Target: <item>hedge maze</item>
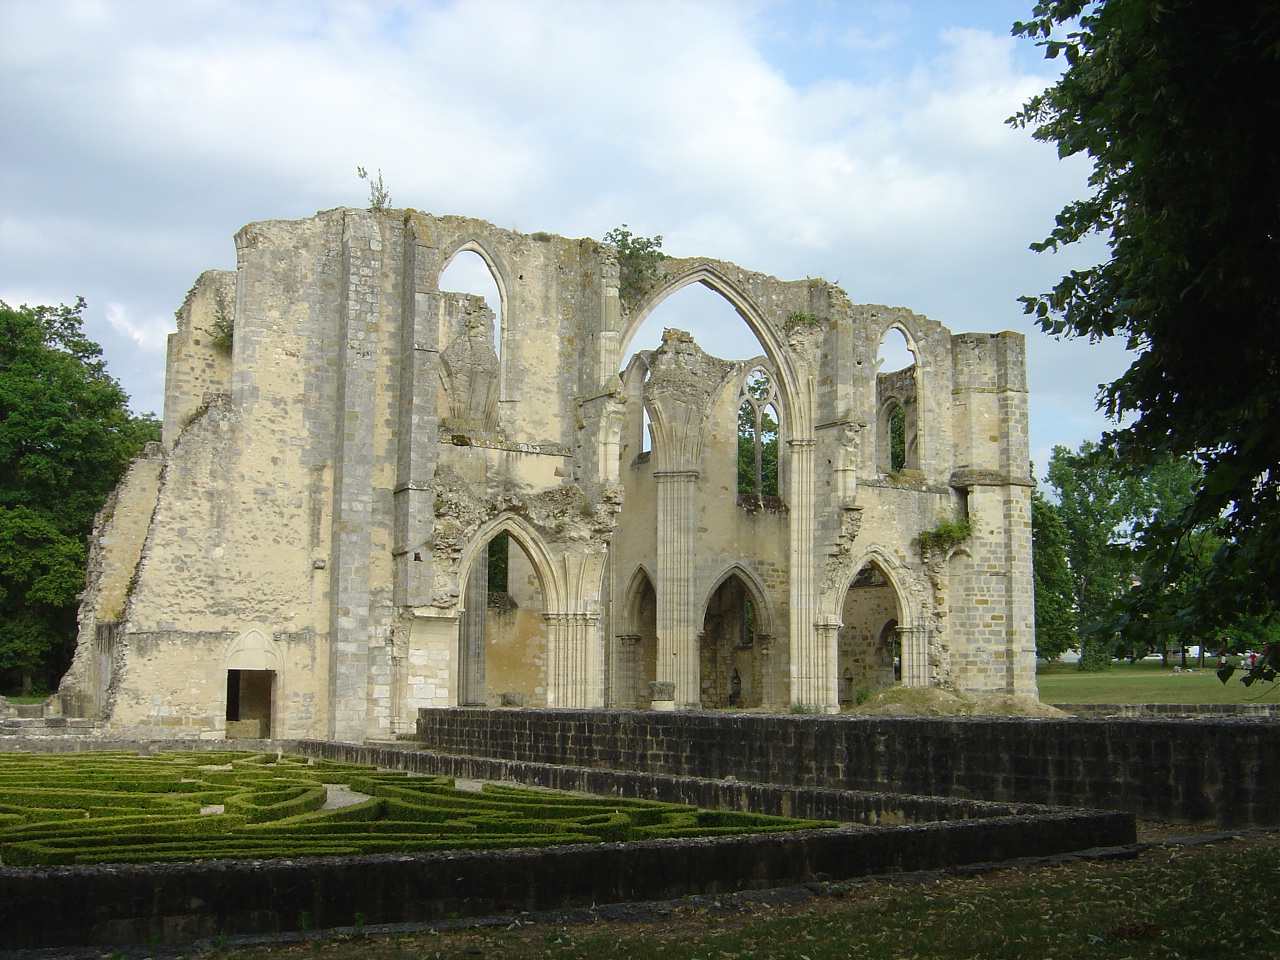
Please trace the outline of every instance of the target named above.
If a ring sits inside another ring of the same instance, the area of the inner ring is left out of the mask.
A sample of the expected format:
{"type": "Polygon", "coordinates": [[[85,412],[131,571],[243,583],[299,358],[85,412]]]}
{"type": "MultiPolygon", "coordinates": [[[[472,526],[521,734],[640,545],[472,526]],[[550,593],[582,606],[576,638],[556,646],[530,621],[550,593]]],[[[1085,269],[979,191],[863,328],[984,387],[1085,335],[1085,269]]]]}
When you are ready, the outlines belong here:
{"type": "Polygon", "coordinates": [[[417,777],[363,765],[278,755],[224,751],[164,752],[146,758],[130,752],[0,755],[0,865],[24,866],[343,856],[360,854],[550,846],[560,844],[710,836],[827,827],[833,824],[630,799],[586,797],[489,784],[478,791],[457,790],[451,777],[417,777]],[[346,806],[326,808],[327,785],[343,786],[364,797],[346,806]]]}

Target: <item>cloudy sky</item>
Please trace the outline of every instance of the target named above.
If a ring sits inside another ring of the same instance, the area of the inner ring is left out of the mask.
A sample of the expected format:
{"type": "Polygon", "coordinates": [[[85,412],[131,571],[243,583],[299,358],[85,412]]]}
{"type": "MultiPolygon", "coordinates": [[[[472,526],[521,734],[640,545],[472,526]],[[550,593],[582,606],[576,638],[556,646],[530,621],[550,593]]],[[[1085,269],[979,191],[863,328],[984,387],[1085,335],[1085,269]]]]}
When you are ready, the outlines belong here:
{"type": "MultiPolygon", "coordinates": [[[[1024,100],[1051,82],[1059,65],[1008,32],[1013,21],[1030,15],[1029,0],[183,0],[0,0],[0,299],[12,304],[87,301],[86,326],[141,412],[161,407],[165,338],[186,292],[202,269],[234,267],[233,234],[245,223],[369,203],[356,166],[381,171],[394,206],[478,217],[505,227],[597,238],[624,222],[638,235],[663,235],[665,253],[725,259],[787,280],[819,275],[840,284],[855,302],[906,306],[959,331],[1017,330],[1028,334],[1033,456],[1041,473],[1053,443],[1075,447],[1107,426],[1095,409],[1096,388],[1128,365],[1121,345],[1053,341],[1023,318],[1017,296],[1045,291],[1063,272],[1101,257],[1103,247],[1054,255],[1029,253],[1064,202],[1084,194],[1088,167],[1002,123],[1024,100]]],[[[714,296],[686,288],[655,322],[689,326],[711,345],[741,343],[746,328],[714,296]]]]}

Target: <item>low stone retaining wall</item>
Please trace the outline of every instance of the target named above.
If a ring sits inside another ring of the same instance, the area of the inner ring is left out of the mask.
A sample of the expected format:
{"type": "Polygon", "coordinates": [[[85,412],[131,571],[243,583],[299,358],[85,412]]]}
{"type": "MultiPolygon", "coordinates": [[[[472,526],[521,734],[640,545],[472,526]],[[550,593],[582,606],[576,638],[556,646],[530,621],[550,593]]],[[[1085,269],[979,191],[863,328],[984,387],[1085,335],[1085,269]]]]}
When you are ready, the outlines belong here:
{"type": "Polygon", "coordinates": [[[417,737],[427,751],[550,764],[835,789],[862,790],[1126,811],[1142,818],[1226,826],[1280,827],[1280,724],[1262,720],[1158,719],[891,718],[698,712],[678,713],[448,708],[419,711],[417,737]]]}
{"type": "MultiPolygon", "coordinates": [[[[702,805],[875,823],[781,834],[577,845],[539,849],[259,861],[223,861],[168,865],[0,868],[0,949],[141,943],[350,925],[411,922],[727,892],[1046,855],[1133,842],[1134,818],[1123,814],[792,787],[585,768],[570,769],[520,761],[440,755],[412,748],[300,741],[182,742],[133,744],[146,752],[162,749],[265,749],[463,777],[498,779],[610,795],[641,796],[702,805]]],[[[81,748],[122,749],[127,741],[70,741],[81,748]]],[[[63,746],[45,738],[26,742],[29,750],[61,750],[63,746]]]]}

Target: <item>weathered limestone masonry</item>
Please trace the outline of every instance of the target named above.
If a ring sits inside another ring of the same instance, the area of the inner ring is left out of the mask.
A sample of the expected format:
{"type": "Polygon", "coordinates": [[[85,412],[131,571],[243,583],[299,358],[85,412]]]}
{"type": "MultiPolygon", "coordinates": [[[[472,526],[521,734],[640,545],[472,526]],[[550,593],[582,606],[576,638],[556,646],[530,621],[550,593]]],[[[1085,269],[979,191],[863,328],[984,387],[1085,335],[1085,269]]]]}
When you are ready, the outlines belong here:
{"type": "Polygon", "coordinates": [[[316,737],[353,741],[408,732],[419,708],[459,705],[650,709],[805,706],[828,713],[878,685],[940,685],[969,694],[1035,695],[1025,375],[1022,338],[1012,333],[957,335],[905,309],[854,305],[822,279],[785,282],[713,259],[665,259],[643,295],[623,301],[617,249],[593,240],[521,234],[462,217],[336,209],[303,221],[251,223],[236,236],[237,269],[202,274],[183,305],[170,343],[163,439],[135,463],[99,519],[82,607],[79,651],[55,702],[65,715],[98,718],[111,730],[158,737],[316,737]],[[760,343],[760,356],[744,363],[708,357],[686,333],[668,329],[660,349],[627,354],[636,329],[667,296],[697,282],[727,298],[760,343]],[[489,265],[501,303],[439,289],[442,271],[466,250],[489,265]],[[972,521],[971,537],[922,555],[915,538],[960,515],[972,521]],[[905,370],[880,374],[876,354],[890,330],[901,331],[916,361],[905,370]],[[756,496],[739,496],[739,452],[755,443],[756,496]],[[776,443],[776,489],[761,485],[764,442],[776,443]],[[756,438],[740,433],[744,409],[757,418],[756,438]]]}

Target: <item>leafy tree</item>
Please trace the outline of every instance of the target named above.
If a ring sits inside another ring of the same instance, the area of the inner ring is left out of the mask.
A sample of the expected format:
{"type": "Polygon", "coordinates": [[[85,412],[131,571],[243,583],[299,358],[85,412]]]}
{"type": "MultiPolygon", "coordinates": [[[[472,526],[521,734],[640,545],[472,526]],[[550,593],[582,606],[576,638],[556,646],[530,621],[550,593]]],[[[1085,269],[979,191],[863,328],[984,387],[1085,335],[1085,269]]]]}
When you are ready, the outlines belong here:
{"type": "MultiPolygon", "coordinates": [[[[1191,461],[1166,458],[1153,464],[1145,475],[1137,475],[1122,462],[1114,448],[1085,441],[1075,453],[1062,446],[1055,447],[1048,466],[1048,479],[1059,500],[1053,510],[1066,531],[1066,549],[1076,609],[1082,630],[1081,669],[1105,666],[1121,641],[1127,644],[1132,655],[1141,656],[1151,647],[1165,648],[1169,640],[1180,636],[1169,622],[1148,622],[1142,632],[1119,630],[1109,616],[1115,604],[1146,580],[1164,575],[1163,570],[1151,568],[1136,547],[1150,529],[1162,529],[1167,515],[1180,516],[1200,482],[1199,467],[1191,461]]],[[[1166,581],[1161,609],[1174,606],[1174,583],[1166,581]]],[[[1180,597],[1194,584],[1190,580],[1177,582],[1180,597]]],[[[1206,530],[1195,534],[1205,544],[1206,530]]]]}
{"type": "Polygon", "coordinates": [[[779,453],[779,429],[773,406],[773,387],[767,376],[758,371],[744,382],[745,395],[738,411],[738,446],[737,469],[738,491],[740,495],[777,497],[779,493],[778,459],[779,453]]]}
{"type": "Polygon", "coordinates": [[[1054,511],[1067,533],[1066,551],[1073,585],[1073,602],[1083,628],[1080,669],[1098,669],[1108,664],[1113,651],[1114,637],[1098,630],[1096,625],[1105,617],[1112,603],[1132,586],[1134,562],[1127,534],[1138,498],[1136,481],[1121,474],[1114,451],[1086,440],[1076,453],[1056,445],[1049,460],[1047,478],[1059,497],[1054,511]]]}
{"type": "Polygon", "coordinates": [[[1117,421],[1130,420],[1105,438],[1117,459],[1138,476],[1166,458],[1198,461],[1204,479],[1180,513],[1169,510],[1145,525],[1138,538],[1144,581],[1125,598],[1116,626],[1131,636],[1164,634],[1206,635],[1241,616],[1273,616],[1280,589],[1280,295],[1277,283],[1279,152],[1276,147],[1280,0],[1214,4],[1193,0],[1050,0],[1035,4],[1032,20],[1014,25],[1014,34],[1034,39],[1050,57],[1064,56],[1068,67],[1058,83],[1029,101],[1010,123],[1033,128],[1035,138],[1056,143],[1060,157],[1084,154],[1092,158],[1091,195],[1064,207],[1051,234],[1032,249],[1051,251],[1098,233],[1108,238],[1110,257],[1096,267],[1072,272],[1046,294],[1022,299],[1046,333],[1095,339],[1122,335],[1139,356],[1124,374],[1101,390],[1101,405],[1117,421]],[[1211,527],[1220,544],[1206,561],[1192,548],[1196,534],[1211,527]]]}
{"type": "Polygon", "coordinates": [[[83,588],[88,536],[97,510],[144,443],[159,437],[159,424],[152,416],[131,417],[126,394],[105,369],[100,348],[81,332],[82,299],[73,306],[10,307],[0,301],[0,670],[20,677],[23,692],[52,685],[66,668],[75,642],[77,593],[83,588]]]}
{"type": "Polygon", "coordinates": [[[1067,560],[1067,530],[1055,506],[1044,498],[1037,489],[1032,494],[1033,577],[1035,600],[1035,621],[1037,656],[1046,660],[1058,660],[1067,650],[1077,647],[1076,618],[1074,602],[1075,590],[1067,560]]]}
{"type": "Polygon", "coordinates": [[[652,288],[658,277],[658,266],[667,256],[661,252],[663,239],[660,234],[651,238],[634,235],[628,228],[627,223],[606,233],[603,240],[617,247],[620,272],[619,283],[619,294],[624,304],[629,307],[634,305],[652,288]]]}

